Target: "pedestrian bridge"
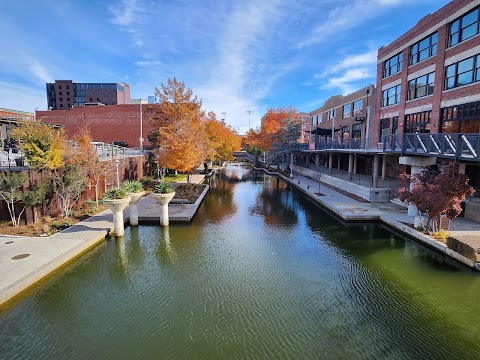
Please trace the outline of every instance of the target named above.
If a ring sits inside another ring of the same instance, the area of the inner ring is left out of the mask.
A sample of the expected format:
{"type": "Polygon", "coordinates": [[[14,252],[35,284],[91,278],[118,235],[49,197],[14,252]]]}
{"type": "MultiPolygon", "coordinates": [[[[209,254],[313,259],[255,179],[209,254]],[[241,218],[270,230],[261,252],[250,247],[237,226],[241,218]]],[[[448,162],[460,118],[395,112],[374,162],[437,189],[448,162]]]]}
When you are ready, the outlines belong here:
{"type": "Polygon", "coordinates": [[[232,155],[237,159],[245,159],[255,165],[256,164],[256,160],[254,156],[245,151],[237,151],[232,153],[232,155]]]}

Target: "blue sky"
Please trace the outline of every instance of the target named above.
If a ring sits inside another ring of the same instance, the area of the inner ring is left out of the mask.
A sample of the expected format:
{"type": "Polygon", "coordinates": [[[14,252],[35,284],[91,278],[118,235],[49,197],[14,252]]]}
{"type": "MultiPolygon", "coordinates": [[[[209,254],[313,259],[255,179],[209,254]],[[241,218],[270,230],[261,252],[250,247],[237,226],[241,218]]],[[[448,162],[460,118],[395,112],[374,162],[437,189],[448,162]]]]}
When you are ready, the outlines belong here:
{"type": "Polygon", "coordinates": [[[251,110],[250,127],[258,127],[262,116],[269,107],[295,105],[299,111],[312,111],[332,95],[348,93],[375,82],[377,48],[391,42],[410,28],[421,18],[447,4],[448,0],[245,0],[240,1],[206,0],[172,0],[168,1],[144,0],[70,0],[52,1],[30,0],[2,0],[0,48],[0,107],[29,111],[46,108],[45,83],[57,79],[70,79],[76,82],[126,82],[130,84],[132,98],[145,98],[170,77],[184,81],[203,102],[203,110],[216,112],[218,119],[226,111],[226,121],[242,134],[249,128],[249,117],[246,111],[251,110]]]}

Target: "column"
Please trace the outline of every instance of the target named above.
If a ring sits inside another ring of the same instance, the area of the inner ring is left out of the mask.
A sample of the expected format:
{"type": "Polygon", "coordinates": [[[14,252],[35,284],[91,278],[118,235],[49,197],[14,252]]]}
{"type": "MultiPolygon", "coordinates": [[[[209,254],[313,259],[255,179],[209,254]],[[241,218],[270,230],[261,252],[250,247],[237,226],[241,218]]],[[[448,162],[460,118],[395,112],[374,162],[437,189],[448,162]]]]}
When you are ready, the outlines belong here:
{"type": "Polygon", "coordinates": [[[331,152],[329,155],[329,172],[330,176],[332,174],[333,162],[333,155],[331,152]]]}
{"type": "Polygon", "coordinates": [[[337,169],[340,170],[341,170],[341,155],[342,154],[338,153],[337,158],[337,169]]]}
{"type": "Polygon", "coordinates": [[[348,171],[349,175],[349,179],[351,180],[353,176],[353,161],[354,155],[353,153],[349,153],[348,171]]]}
{"type": "Polygon", "coordinates": [[[357,154],[354,154],[354,158],[353,171],[354,174],[357,174],[357,164],[358,158],[357,154]]]}
{"type": "Polygon", "coordinates": [[[377,188],[378,186],[378,178],[379,160],[379,156],[380,155],[376,154],[374,156],[373,168],[372,179],[372,184],[373,188],[377,188]]]}
{"type": "Polygon", "coordinates": [[[382,164],[382,168],[381,179],[384,180],[385,180],[386,176],[386,171],[387,159],[387,155],[385,154],[383,155],[382,164]]]}
{"type": "Polygon", "coordinates": [[[318,166],[319,166],[320,162],[320,154],[318,153],[316,153],[315,158],[315,165],[318,166]]]}

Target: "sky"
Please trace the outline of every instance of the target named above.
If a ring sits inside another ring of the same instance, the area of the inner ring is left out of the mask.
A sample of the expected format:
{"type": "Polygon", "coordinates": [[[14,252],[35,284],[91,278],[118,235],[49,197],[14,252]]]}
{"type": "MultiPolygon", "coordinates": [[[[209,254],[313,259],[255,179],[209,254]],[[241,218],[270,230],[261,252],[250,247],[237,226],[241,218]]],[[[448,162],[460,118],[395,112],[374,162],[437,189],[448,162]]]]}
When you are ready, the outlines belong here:
{"type": "Polygon", "coordinates": [[[0,16],[0,107],[25,111],[47,108],[46,82],[63,79],[79,82],[126,82],[130,84],[131,98],[146,98],[154,93],[156,87],[174,77],[184,82],[203,103],[203,111],[213,111],[241,134],[260,125],[260,119],[267,109],[293,105],[300,111],[309,112],[322,105],[330,96],[350,93],[370,84],[375,84],[377,49],[390,43],[414,26],[420,19],[447,4],[449,0],[191,0],[67,0],[55,1],[33,0],[2,0],[0,16]]]}

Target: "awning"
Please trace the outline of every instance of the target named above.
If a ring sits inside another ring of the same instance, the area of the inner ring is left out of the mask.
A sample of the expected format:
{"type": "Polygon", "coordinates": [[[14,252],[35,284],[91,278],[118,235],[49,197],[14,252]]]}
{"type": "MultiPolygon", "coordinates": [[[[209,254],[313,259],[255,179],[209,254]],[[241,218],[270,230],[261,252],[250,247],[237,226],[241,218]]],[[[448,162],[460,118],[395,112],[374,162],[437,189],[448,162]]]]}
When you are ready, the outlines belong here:
{"type": "MultiPolygon", "coordinates": [[[[326,136],[331,136],[332,133],[332,129],[328,129],[317,127],[315,128],[317,129],[310,131],[305,131],[307,132],[315,135],[326,136]]],[[[341,130],[341,128],[337,128],[339,129],[334,129],[334,132],[337,132],[341,130]]]]}

